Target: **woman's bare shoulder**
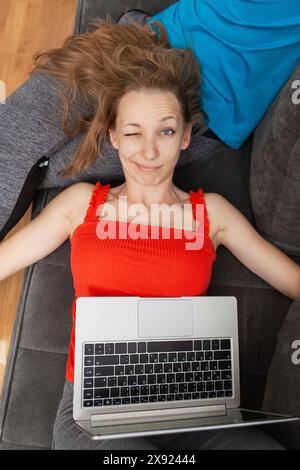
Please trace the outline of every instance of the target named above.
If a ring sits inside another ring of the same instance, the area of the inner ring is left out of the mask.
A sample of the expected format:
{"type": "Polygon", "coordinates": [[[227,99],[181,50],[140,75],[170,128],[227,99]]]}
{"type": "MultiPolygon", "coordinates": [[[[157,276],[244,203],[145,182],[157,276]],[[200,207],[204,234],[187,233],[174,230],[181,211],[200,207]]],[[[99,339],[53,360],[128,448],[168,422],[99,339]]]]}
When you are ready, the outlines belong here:
{"type": "Polygon", "coordinates": [[[65,202],[68,208],[69,220],[71,225],[72,233],[79,224],[83,223],[84,216],[89,206],[90,200],[93,192],[95,188],[94,184],[86,182],[79,182],[75,183],[67,188],[62,192],[65,202]]]}
{"type": "Polygon", "coordinates": [[[208,216],[210,229],[209,232],[210,237],[212,240],[216,250],[220,243],[218,239],[218,234],[220,230],[219,218],[218,213],[219,215],[219,210],[221,203],[224,198],[220,195],[216,193],[204,193],[204,197],[207,210],[207,214],[208,216]]]}

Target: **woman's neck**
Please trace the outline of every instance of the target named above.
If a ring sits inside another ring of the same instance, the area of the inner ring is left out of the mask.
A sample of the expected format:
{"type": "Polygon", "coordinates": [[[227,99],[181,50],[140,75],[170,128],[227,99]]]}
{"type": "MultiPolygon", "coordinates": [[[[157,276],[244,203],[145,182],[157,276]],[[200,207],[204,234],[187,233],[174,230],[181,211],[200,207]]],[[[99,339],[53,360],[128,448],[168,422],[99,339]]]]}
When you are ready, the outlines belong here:
{"type": "Polygon", "coordinates": [[[177,189],[172,182],[168,185],[154,186],[148,186],[125,182],[120,188],[118,195],[118,197],[127,197],[127,204],[142,204],[150,209],[151,204],[164,204],[171,205],[177,203],[179,195],[177,189]]]}

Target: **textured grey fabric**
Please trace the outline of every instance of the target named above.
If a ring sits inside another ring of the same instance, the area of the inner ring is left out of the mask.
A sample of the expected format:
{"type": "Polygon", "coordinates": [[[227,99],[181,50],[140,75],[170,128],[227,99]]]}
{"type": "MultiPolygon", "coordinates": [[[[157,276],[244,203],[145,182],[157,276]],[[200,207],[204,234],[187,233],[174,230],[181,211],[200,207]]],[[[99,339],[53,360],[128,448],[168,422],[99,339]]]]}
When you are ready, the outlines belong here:
{"type": "Polygon", "coordinates": [[[293,74],[275,99],[255,132],[251,162],[250,188],[252,205],[259,231],[267,238],[288,254],[293,255],[300,254],[300,134],[299,130],[300,114],[300,104],[292,103],[292,96],[296,89],[292,87],[292,81],[300,79],[300,64],[299,63],[293,74]]]}
{"type": "MultiPolygon", "coordinates": [[[[263,409],[267,411],[271,410],[275,412],[300,416],[300,301],[296,301],[292,303],[280,332],[276,348],[268,374],[263,405],[263,409]]],[[[300,449],[300,421],[293,423],[284,423],[274,427],[271,431],[273,435],[278,437],[281,442],[288,444],[290,448],[296,449],[300,449]]]]}
{"type": "Polygon", "coordinates": [[[111,450],[115,449],[122,450],[153,450],[157,449],[162,450],[251,450],[282,450],[285,448],[280,443],[264,432],[261,428],[251,427],[237,429],[233,430],[229,429],[176,433],[178,434],[162,434],[158,436],[132,437],[104,440],[92,440],[83,432],[77,428],[74,422],[72,414],[73,410],[73,384],[66,380],[62,398],[60,402],[54,426],[52,446],[52,450],[111,450]]]}

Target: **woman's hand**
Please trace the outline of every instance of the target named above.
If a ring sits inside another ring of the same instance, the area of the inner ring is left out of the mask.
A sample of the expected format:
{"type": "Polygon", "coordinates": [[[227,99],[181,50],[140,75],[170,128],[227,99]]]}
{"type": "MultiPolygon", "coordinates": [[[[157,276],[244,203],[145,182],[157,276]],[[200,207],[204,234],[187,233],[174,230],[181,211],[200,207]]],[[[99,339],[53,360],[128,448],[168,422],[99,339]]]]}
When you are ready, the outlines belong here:
{"type": "Polygon", "coordinates": [[[217,194],[211,193],[209,197],[213,196],[213,215],[216,219],[218,230],[216,236],[218,243],[222,244],[236,256],[245,266],[263,279],[269,284],[286,296],[295,299],[300,299],[300,266],[292,260],[275,246],[263,238],[237,209],[223,197],[217,194]]]}

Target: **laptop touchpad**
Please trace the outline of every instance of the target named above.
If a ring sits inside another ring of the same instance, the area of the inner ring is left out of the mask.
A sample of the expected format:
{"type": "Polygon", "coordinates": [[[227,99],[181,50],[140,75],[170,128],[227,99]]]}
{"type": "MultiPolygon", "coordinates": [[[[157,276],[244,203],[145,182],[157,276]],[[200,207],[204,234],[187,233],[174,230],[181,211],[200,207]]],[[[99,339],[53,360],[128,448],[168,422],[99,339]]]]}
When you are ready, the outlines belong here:
{"type": "Polygon", "coordinates": [[[192,301],[187,299],[154,299],[146,300],[138,300],[138,335],[142,337],[169,336],[176,336],[180,337],[187,336],[192,336],[193,332],[193,310],[192,301]]]}

